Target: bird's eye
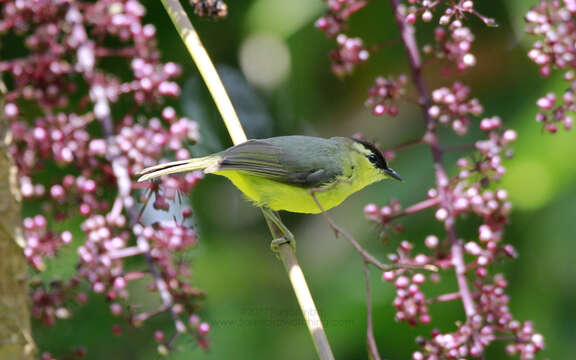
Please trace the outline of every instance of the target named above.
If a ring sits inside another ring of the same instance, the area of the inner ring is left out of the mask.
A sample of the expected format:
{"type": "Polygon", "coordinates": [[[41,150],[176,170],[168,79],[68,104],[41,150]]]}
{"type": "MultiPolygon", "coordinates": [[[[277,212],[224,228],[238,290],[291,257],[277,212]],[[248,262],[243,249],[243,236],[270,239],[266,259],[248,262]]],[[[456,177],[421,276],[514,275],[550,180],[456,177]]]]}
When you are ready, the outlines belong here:
{"type": "Polygon", "coordinates": [[[378,160],[376,155],[375,154],[371,154],[367,156],[368,159],[371,163],[376,164],[377,160],[378,160]]]}

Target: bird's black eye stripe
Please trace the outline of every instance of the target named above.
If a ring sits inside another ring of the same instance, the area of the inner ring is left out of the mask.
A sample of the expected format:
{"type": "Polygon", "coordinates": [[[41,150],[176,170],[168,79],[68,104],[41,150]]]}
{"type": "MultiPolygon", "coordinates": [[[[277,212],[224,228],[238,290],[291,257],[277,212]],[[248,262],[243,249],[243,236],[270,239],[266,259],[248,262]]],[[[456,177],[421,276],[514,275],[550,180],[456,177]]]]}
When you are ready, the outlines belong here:
{"type": "Polygon", "coordinates": [[[356,139],[352,139],[361,144],[368,150],[372,153],[366,155],[367,158],[375,167],[383,170],[388,169],[388,165],[384,157],[378,148],[377,148],[371,143],[356,139]]]}

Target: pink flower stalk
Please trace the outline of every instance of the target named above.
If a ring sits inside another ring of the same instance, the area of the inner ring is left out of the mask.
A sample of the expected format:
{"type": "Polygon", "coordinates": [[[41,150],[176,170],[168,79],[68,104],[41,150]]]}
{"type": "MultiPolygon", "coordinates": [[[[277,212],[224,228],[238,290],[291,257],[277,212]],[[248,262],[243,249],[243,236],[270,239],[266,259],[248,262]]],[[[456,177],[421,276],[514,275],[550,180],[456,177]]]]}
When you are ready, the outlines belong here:
{"type": "Polygon", "coordinates": [[[563,73],[563,78],[568,86],[561,96],[550,93],[538,99],[536,103],[540,111],[536,116],[537,122],[542,123],[543,129],[550,133],[557,133],[559,125],[570,131],[573,126],[573,114],[576,109],[574,102],[574,90],[576,83],[574,76],[574,69],[576,65],[576,27],[574,21],[576,10],[576,3],[572,0],[542,0],[525,15],[526,27],[526,32],[535,37],[535,41],[527,56],[537,65],[541,76],[548,77],[554,70],[563,73]]]}
{"type": "MultiPolygon", "coordinates": [[[[71,304],[86,304],[88,292],[105,295],[112,302],[111,313],[122,318],[124,325],[114,325],[113,333],[120,336],[125,325],[140,326],[152,314],[171,311],[177,334],[189,333],[203,346],[207,343],[208,323],[199,328],[188,326],[183,319],[195,315],[196,301],[204,295],[188,283],[189,267],[177,254],[196,246],[197,237],[188,220],[192,212],[186,207],[179,221],[143,224],[137,200],[153,197],[152,205],[157,209],[166,209],[168,202],[181,192],[189,192],[202,177],[198,174],[163,178],[161,185],[135,183],[135,173],[160,161],[190,157],[187,145],[199,141],[198,123],[179,115],[167,102],[180,95],[180,87],[175,80],[181,72],[179,64],[161,61],[155,38],[156,27],[142,22],[146,9],[139,0],[110,0],[88,1],[79,0],[33,1],[9,0],[0,7],[0,33],[18,37],[26,47],[25,56],[0,60],[0,71],[9,87],[2,112],[9,122],[13,137],[11,152],[17,164],[24,205],[42,213],[24,218],[25,254],[35,270],[44,270],[46,258],[57,257],[60,249],[74,243],[77,248],[77,272],[72,278],[55,281],[48,287],[37,281],[32,281],[33,317],[50,326],[58,319],[72,317],[71,304]],[[144,313],[130,297],[130,281],[143,278],[148,280],[150,290],[160,296],[162,303],[157,310],[144,313]],[[143,269],[125,268],[125,260],[130,257],[143,257],[143,269]],[[118,70],[112,71],[103,64],[110,59],[116,60],[118,70]]],[[[218,15],[222,14],[223,2],[217,1],[218,15]]],[[[165,337],[155,336],[156,341],[163,342],[165,337]]]]}
{"type": "MultiPolygon", "coordinates": [[[[464,24],[467,15],[473,15],[488,25],[495,25],[494,21],[478,13],[473,1],[390,0],[403,44],[407,50],[411,79],[421,108],[426,130],[422,138],[394,148],[397,152],[409,146],[425,143],[431,150],[436,182],[420,203],[405,207],[396,199],[382,206],[372,203],[365,206],[364,211],[369,220],[384,226],[382,234],[390,239],[402,234],[403,226],[397,222],[402,217],[430,209],[445,230],[444,234],[430,234],[423,240],[427,251],[414,253],[412,240],[403,240],[388,258],[398,269],[383,272],[383,280],[394,284],[396,295],[393,304],[396,309],[395,319],[416,326],[434,322],[434,304],[438,302],[453,302],[463,307],[466,317],[449,330],[434,330],[429,338],[419,337],[417,341],[421,348],[413,353],[413,360],[482,358],[491,342],[507,340],[507,353],[531,360],[544,346],[543,336],[535,332],[530,322],[520,323],[511,313],[512,304],[506,292],[507,282],[503,274],[493,272],[498,262],[518,257],[514,246],[506,243],[505,228],[512,208],[506,190],[491,185],[500,180],[506,171],[502,160],[512,154],[510,147],[517,137],[516,131],[505,128],[502,120],[497,116],[481,118],[484,109],[469,87],[458,82],[433,90],[425,83],[423,73],[427,69],[421,58],[422,53],[444,60],[456,71],[468,70],[478,62],[472,51],[474,35],[464,24]],[[448,125],[459,135],[465,135],[471,127],[478,127],[484,134],[471,144],[453,147],[443,145],[440,133],[441,125],[448,125]],[[418,45],[413,24],[417,24],[419,19],[425,22],[436,20],[439,25],[434,32],[434,44],[425,45],[421,51],[418,45]],[[440,282],[444,272],[454,272],[456,279],[453,292],[443,294],[421,288],[421,284],[440,282]],[[477,237],[459,238],[456,226],[462,216],[478,218],[477,237]],[[444,163],[444,154],[450,151],[468,151],[469,155],[458,158],[455,174],[448,173],[444,163]],[[437,273],[424,273],[414,268],[432,266],[441,270],[437,273]]],[[[398,102],[407,100],[406,85],[409,76],[402,74],[377,78],[366,102],[375,115],[396,115],[398,102]]],[[[558,22],[560,17],[546,12],[553,8],[569,12],[568,1],[544,1],[529,13],[528,20],[536,23],[533,33],[550,38],[553,28],[541,25],[552,17],[558,22]]],[[[569,68],[574,62],[560,62],[549,53],[558,50],[549,42],[540,44],[531,56],[538,60],[541,67],[552,66],[569,68]]],[[[316,24],[331,37],[346,27],[348,16],[329,21],[324,16],[316,24]]],[[[558,100],[553,94],[538,100],[538,106],[544,111],[558,111],[558,100]]],[[[563,39],[556,42],[573,42],[562,50],[567,54],[574,54],[571,48],[575,40],[563,39]]],[[[562,36],[570,35],[573,27],[565,20],[562,36]]],[[[369,348],[371,358],[380,358],[375,345],[369,348]]],[[[569,92],[562,97],[565,103],[574,104],[569,92]]],[[[329,14],[334,14],[334,6],[329,2],[329,14]]],[[[448,76],[454,71],[445,71],[443,75],[448,76]]],[[[368,337],[375,337],[368,328],[368,337]]]]}

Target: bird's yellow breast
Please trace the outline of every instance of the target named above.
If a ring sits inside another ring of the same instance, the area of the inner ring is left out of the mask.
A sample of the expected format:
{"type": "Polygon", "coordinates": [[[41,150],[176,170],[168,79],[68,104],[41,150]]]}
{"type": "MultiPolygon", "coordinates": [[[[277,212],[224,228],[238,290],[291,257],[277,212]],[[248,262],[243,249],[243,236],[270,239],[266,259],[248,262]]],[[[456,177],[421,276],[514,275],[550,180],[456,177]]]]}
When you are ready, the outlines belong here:
{"type": "MultiPolygon", "coordinates": [[[[222,170],[213,173],[230,179],[235,186],[241,190],[248,199],[254,202],[256,206],[267,207],[275,211],[282,210],[291,212],[316,214],[321,212],[310,192],[310,189],[279,182],[262,177],[233,170],[222,170]]],[[[341,204],[347,197],[374,182],[383,178],[367,161],[360,157],[345,174],[332,183],[324,185],[319,191],[314,192],[316,197],[325,211],[341,204]]]]}

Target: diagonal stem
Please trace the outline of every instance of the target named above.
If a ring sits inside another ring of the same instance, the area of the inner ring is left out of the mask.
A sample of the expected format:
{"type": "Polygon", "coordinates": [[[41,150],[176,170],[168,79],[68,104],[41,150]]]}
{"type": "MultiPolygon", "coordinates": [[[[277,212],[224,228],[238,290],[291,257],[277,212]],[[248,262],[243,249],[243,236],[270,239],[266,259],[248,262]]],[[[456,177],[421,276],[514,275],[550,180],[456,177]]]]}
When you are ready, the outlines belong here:
{"type": "Polygon", "coordinates": [[[187,48],[204,80],[220,113],[234,144],[246,142],[247,138],[237,115],[227,93],[215,68],[195,29],[189,19],[179,0],[161,0],[175,27],[187,48]]]}
{"type": "MultiPolygon", "coordinates": [[[[186,14],[179,0],[161,0],[174,25],[198,68],[219,110],[234,144],[245,142],[247,138],[226,91],[214,66],[198,35],[186,14]]],[[[294,250],[288,242],[279,246],[279,254],[286,270],[297,298],[320,359],[325,359],[329,360],[334,358],[315,306],[304,276],[299,264],[294,250]],[[313,308],[317,317],[316,326],[313,321],[309,321],[309,311],[313,308]]],[[[271,228],[273,238],[277,238],[274,229],[279,230],[274,224],[271,228]]],[[[274,223],[265,216],[269,226],[274,223]]]]}
{"type": "MultiPolygon", "coordinates": [[[[302,271],[298,263],[293,248],[289,245],[285,244],[279,246],[278,251],[280,257],[293,285],[295,293],[306,323],[313,339],[320,359],[334,359],[333,355],[326,336],[321,319],[313,300],[302,271]]],[[[271,233],[276,240],[281,238],[288,239],[292,236],[276,214],[268,209],[262,209],[271,233]]]]}
{"type": "Polygon", "coordinates": [[[401,212],[397,214],[391,216],[385,219],[387,222],[409,215],[417,213],[438,205],[439,202],[437,198],[431,198],[417,203],[410,206],[406,208],[401,212]]]}
{"type": "Polygon", "coordinates": [[[414,139],[395,145],[384,150],[386,151],[398,151],[406,149],[423,143],[424,141],[423,137],[419,137],[419,138],[414,139]]]}
{"type": "Polygon", "coordinates": [[[313,189],[310,193],[316,203],[322,214],[337,237],[341,234],[355,249],[361,256],[364,262],[371,264],[383,271],[389,271],[399,269],[413,269],[426,270],[435,272],[439,269],[434,265],[427,264],[423,265],[401,264],[384,264],[377,259],[360,245],[358,241],[353,236],[336,224],[332,218],[327,213],[317,198],[313,189]]]}

